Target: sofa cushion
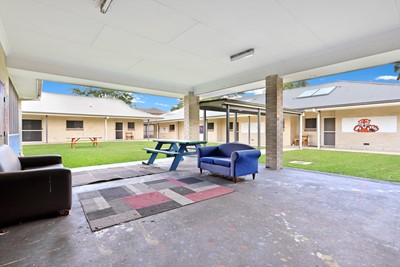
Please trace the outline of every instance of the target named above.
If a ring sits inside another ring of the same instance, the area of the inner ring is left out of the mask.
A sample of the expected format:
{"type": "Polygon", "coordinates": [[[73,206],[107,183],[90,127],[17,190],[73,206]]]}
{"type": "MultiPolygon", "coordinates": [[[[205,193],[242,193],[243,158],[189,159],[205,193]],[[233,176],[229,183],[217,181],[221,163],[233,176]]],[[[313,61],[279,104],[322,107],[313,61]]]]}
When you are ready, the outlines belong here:
{"type": "MultiPolygon", "coordinates": [[[[226,160],[230,161],[230,159],[225,157],[217,156],[212,156],[208,157],[204,157],[200,158],[200,162],[206,163],[219,165],[226,166],[228,165],[218,164],[216,162],[216,161],[221,160],[228,159],[226,160]]],[[[228,166],[229,168],[229,165],[228,166]]]]}
{"type": "Polygon", "coordinates": [[[200,162],[212,164],[214,163],[214,157],[202,157],[201,159],[200,157],[200,162]]]}
{"type": "Polygon", "coordinates": [[[217,165],[228,167],[230,167],[231,163],[231,162],[230,158],[216,158],[218,159],[214,159],[214,164],[217,165]]]}
{"type": "Polygon", "coordinates": [[[17,156],[11,148],[7,145],[1,145],[0,148],[0,172],[9,172],[20,171],[21,169],[21,164],[17,156]]]}

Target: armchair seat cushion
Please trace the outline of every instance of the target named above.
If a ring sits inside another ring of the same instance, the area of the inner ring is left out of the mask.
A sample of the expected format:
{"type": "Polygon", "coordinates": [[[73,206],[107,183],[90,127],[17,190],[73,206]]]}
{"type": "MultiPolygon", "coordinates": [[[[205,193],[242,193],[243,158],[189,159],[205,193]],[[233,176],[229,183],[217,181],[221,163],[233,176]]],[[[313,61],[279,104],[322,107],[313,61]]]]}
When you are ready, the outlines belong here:
{"type": "Polygon", "coordinates": [[[214,161],[215,157],[203,157],[199,159],[201,163],[202,162],[205,163],[214,164],[214,161]]]}
{"type": "Polygon", "coordinates": [[[224,160],[230,161],[230,159],[226,157],[218,156],[214,156],[212,157],[204,157],[200,158],[200,162],[208,163],[211,164],[215,164],[220,165],[227,166],[226,163],[216,163],[220,161],[226,161],[224,160]]]}
{"type": "Polygon", "coordinates": [[[217,165],[222,166],[229,167],[231,166],[231,162],[230,158],[218,158],[214,160],[214,164],[217,165]]]}

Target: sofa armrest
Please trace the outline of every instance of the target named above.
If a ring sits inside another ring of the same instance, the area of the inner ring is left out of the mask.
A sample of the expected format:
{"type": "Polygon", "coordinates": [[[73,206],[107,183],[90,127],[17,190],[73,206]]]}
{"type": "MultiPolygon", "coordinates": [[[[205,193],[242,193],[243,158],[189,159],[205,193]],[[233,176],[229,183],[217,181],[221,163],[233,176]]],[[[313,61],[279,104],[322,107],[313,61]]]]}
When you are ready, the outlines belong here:
{"type": "Polygon", "coordinates": [[[40,155],[36,156],[31,156],[19,157],[20,162],[23,169],[35,167],[39,167],[48,165],[61,164],[62,162],[62,157],[59,155],[40,155]]]}
{"type": "Polygon", "coordinates": [[[260,150],[254,149],[249,149],[251,150],[246,150],[234,151],[231,155],[231,175],[234,177],[240,176],[246,174],[257,173],[258,171],[258,159],[261,155],[261,154],[260,150]]]}

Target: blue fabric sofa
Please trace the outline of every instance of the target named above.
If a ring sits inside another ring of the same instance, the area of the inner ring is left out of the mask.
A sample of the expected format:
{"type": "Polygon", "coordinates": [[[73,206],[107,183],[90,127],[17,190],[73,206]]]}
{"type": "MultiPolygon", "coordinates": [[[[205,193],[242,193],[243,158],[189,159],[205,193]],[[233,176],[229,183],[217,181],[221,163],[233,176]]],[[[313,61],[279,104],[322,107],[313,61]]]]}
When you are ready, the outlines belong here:
{"type": "Polygon", "coordinates": [[[255,178],[255,174],[258,173],[258,159],[261,154],[260,150],[255,149],[249,145],[238,143],[227,143],[217,146],[200,147],[197,151],[198,168],[199,168],[201,174],[203,169],[215,173],[231,177],[236,184],[237,180],[237,177],[252,174],[254,180],[255,178]]]}

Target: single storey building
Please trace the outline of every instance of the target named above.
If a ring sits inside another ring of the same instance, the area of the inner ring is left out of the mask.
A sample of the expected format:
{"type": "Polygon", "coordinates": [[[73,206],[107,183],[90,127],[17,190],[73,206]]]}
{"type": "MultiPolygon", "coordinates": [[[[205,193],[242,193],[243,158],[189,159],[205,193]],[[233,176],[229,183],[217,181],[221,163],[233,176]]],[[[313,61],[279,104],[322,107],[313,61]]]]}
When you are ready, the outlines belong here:
{"type": "MultiPolygon", "coordinates": [[[[297,111],[298,115],[284,113],[283,126],[283,146],[301,145],[319,147],[329,147],[341,149],[368,150],[377,151],[400,152],[400,84],[353,82],[344,81],[321,85],[285,90],[283,98],[284,110],[297,111]],[[300,135],[302,140],[298,140],[300,135]]],[[[155,122],[158,126],[160,138],[179,138],[183,136],[183,120],[184,116],[183,108],[163,115],[164,118],[155,122]]],[[[237,114],[237,141],[257,146],[257,116],[242,114],[237,114]]],[[[226,136],[226,113],[211,111],[207,111],[207,141],[212,142],[225,142],[226,136]]],[[[260,95],[246,96],[239,99],[252,104],[265,104],[265,93],[260,95]]],[[[261,145],[265,145],[265,116],[261,117],[261,145]]],[[[229,123],[230,141],[234,140],[233,127],[234,120],[232,115],[229,123]]],[[[204,125],[199,128],[200,138],[202,137],[204,125]]],[[[203,112],[201,111],[200,116],[203,120],[203,112]]]]}
{"type": "Polygon", "coordinates": [[[22,142],[60,143],[66,142],[73,137],[92,136],[96,136],[105,141],[128,139],[144,139],[144,121],[151,119],[157,118],[157,116],[132,108],[121,100],[102,98],[69,95],[43,92],[39,101],[22,101],[21,105],[22,113],[22,142]]]}

